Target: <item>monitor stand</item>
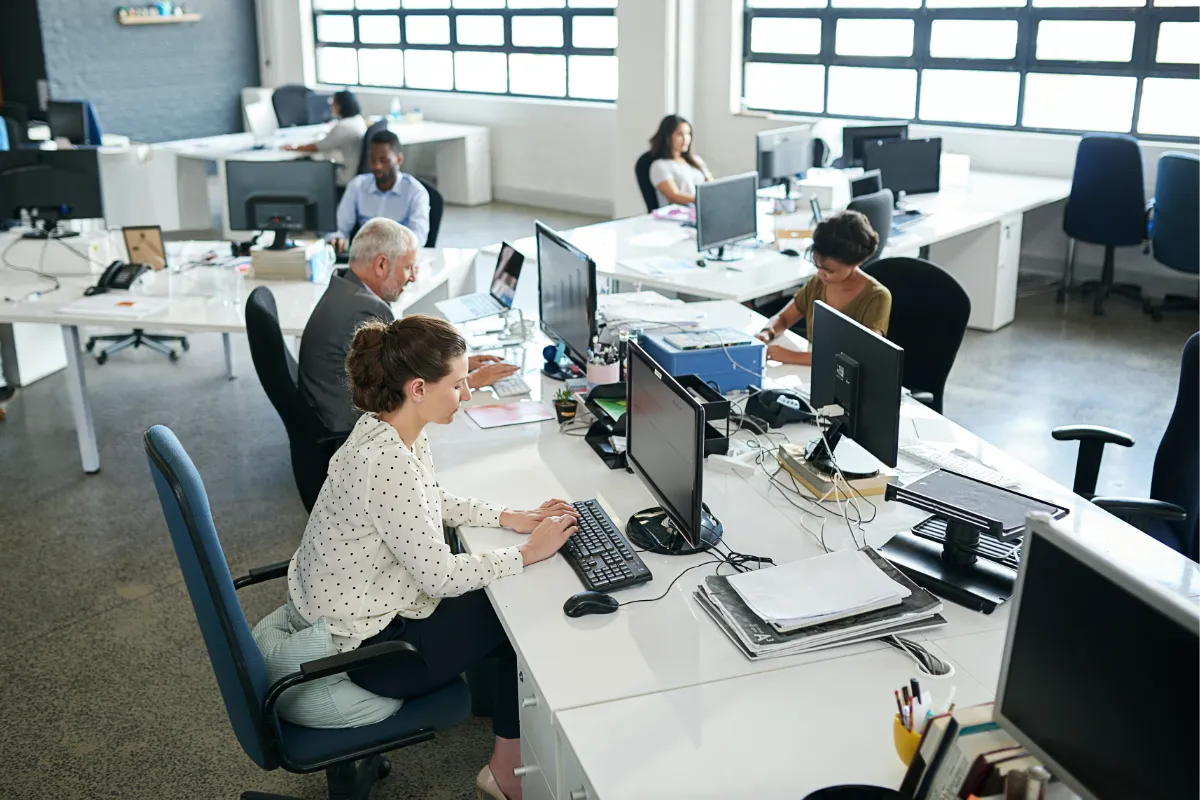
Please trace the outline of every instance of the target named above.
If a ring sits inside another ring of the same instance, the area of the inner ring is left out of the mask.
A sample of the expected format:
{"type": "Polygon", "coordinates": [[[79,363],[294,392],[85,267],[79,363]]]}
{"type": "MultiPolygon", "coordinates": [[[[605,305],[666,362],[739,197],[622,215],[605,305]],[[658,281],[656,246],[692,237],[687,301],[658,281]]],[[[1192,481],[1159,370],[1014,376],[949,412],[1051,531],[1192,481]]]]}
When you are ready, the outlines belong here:
{"type": "Polygon", "coordinates": [[[702,512],[702,528],[699,542],[694,546],[690,545],[666,513],[661,507],[648,508],[636,513],[629,518],[626,527],[626,534],[631,543],[641,550],[668,555],[687,555],[707,551],[718,543],[723,535],[723,527],[704,505],[702,512]]]}
{"type": "Polygon", "coordinates": [[[975,611],[990,614],[1013,593],[1017,573],[1015,569],[986,558],[981,558],[966,548],[977,547],[980,535],[978,529],[949,519],[946,523],[945,542],[940,542],[906,531],[897,534],[877,551],[916,583],[946,599],[975,611]]]}
{"type": "Polygon", "coordinates": [[[730,262],[739,261],[749,257],[750,253],[743,251],[738,251],[734,249],[734,245],[723,245],[713,250],[712,249],[705,251],[702,255],[705,261],[730,262]]]}
{"type": "Polygon", "coordinates": [[[81,235],[76,231],[71,231],[59,227],[60,219],[56,216],[36,216],[32,216],[33,229],[24,233],[21,238],[40,240],[69,238],[81,235]]]}
{"type": "Polygon", "coordinates": [[[832,418],[823,438],[819,436],[809,441],[805,451],[805,459],[815,470],[825,475],[834,476],[839,472],[847,480],[871,478],[879,473],[878,461],[868,453],[856,447],[853,451],[848,447],[841,447],[841,453],[837,451],[842,438],[843,418],[832,418]]]}
{"type": "Polygon", "coordinates": [[[273,242],[262,249],[275,251],[288,250],[296,247],[296,244],[290,239],[287,231],[280,229],[267,229],[274,234],[273,242]]]}

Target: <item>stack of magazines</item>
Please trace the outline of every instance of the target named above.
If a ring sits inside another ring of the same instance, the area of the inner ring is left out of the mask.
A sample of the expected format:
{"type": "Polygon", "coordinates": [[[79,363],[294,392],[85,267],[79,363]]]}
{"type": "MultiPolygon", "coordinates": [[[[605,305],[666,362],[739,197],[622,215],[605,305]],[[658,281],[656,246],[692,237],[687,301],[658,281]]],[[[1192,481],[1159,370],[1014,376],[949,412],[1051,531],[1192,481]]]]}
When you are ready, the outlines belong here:
{"type": "Polygon", "coordinates": [[[695,592],[698,602],[750,660],[791,655],[926,629],[946,624],[939,599],[914,583],[869,546],[859,550],[840,551],[806,560],[731,576],[709,576],[695,592]]]}

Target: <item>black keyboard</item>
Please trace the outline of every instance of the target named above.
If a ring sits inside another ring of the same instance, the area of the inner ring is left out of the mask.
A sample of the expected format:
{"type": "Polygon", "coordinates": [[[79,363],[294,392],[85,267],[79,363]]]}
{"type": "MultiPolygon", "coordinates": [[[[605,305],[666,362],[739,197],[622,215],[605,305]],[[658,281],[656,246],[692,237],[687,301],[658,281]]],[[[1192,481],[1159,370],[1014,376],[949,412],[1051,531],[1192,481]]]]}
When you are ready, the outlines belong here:
{"type": "Polygon", "coordinates": [[[559,552],[565,557],[588,590],[606,592],[651,581],[652,575],[625,537],[595,500],[572,503],[580,516],[579,527],[559,552]]]}

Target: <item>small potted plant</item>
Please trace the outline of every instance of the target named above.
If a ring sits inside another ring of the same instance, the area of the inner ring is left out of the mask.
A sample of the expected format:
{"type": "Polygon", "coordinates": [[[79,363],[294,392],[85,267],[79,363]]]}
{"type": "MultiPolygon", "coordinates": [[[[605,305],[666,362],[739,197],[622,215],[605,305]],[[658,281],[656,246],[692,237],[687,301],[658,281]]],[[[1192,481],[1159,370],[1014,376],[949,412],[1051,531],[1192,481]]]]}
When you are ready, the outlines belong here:
{"type": "Polygon", "coordinates": [[[561,425],[571,421],[575,418],[577,411],[577,403],[570,389],[563,387],[554,396],[554,407],[558,423],[561,425]]]}

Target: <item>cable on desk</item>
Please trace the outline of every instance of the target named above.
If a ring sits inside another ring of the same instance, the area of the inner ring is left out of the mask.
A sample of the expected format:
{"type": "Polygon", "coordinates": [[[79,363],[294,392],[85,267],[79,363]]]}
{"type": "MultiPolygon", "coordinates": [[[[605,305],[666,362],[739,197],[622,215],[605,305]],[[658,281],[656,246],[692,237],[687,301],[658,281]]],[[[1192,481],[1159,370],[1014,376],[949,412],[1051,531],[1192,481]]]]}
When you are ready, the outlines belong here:
{"type": "Polygon", "coordinates": [[[43,240],[39,261],[38,269],[18,266],[10,262],[7,257],[9,252],[22,238],[18,236],[10,242],[0,254],[0,262],[7,268],[36,275],[53,283],[53,287],[46,290],[34,290],[18,298],[5,297],[4,300],[8,302],[20,302],[30,298],[48,294],[59,289],[61,285],[57,277],[48,274],[43,271],[44,259],[49,240],[43,240]]]}
{"type": "Polygon", "coordinates": [[[723,559],[717,558],[712,558],[688,567],[681,572],[673,579],[664,592],[657,597],[627,601],[619,604],[620,607],[641,603],[649,603],[656,602],[666,597],[677,582],[684,575],[693,570],[711,564],[717,564],[719,566],[726,563],[723,559]]]}
{"type": "Polygon", "coordinates": [[[934,655],[923,646],[897,635],[883,637],[883,642],[909,656],[917,665],[919,671],[926,675],[933,677],[949,677],[955,675],[955,669],[953,665],[934,655]]]}

